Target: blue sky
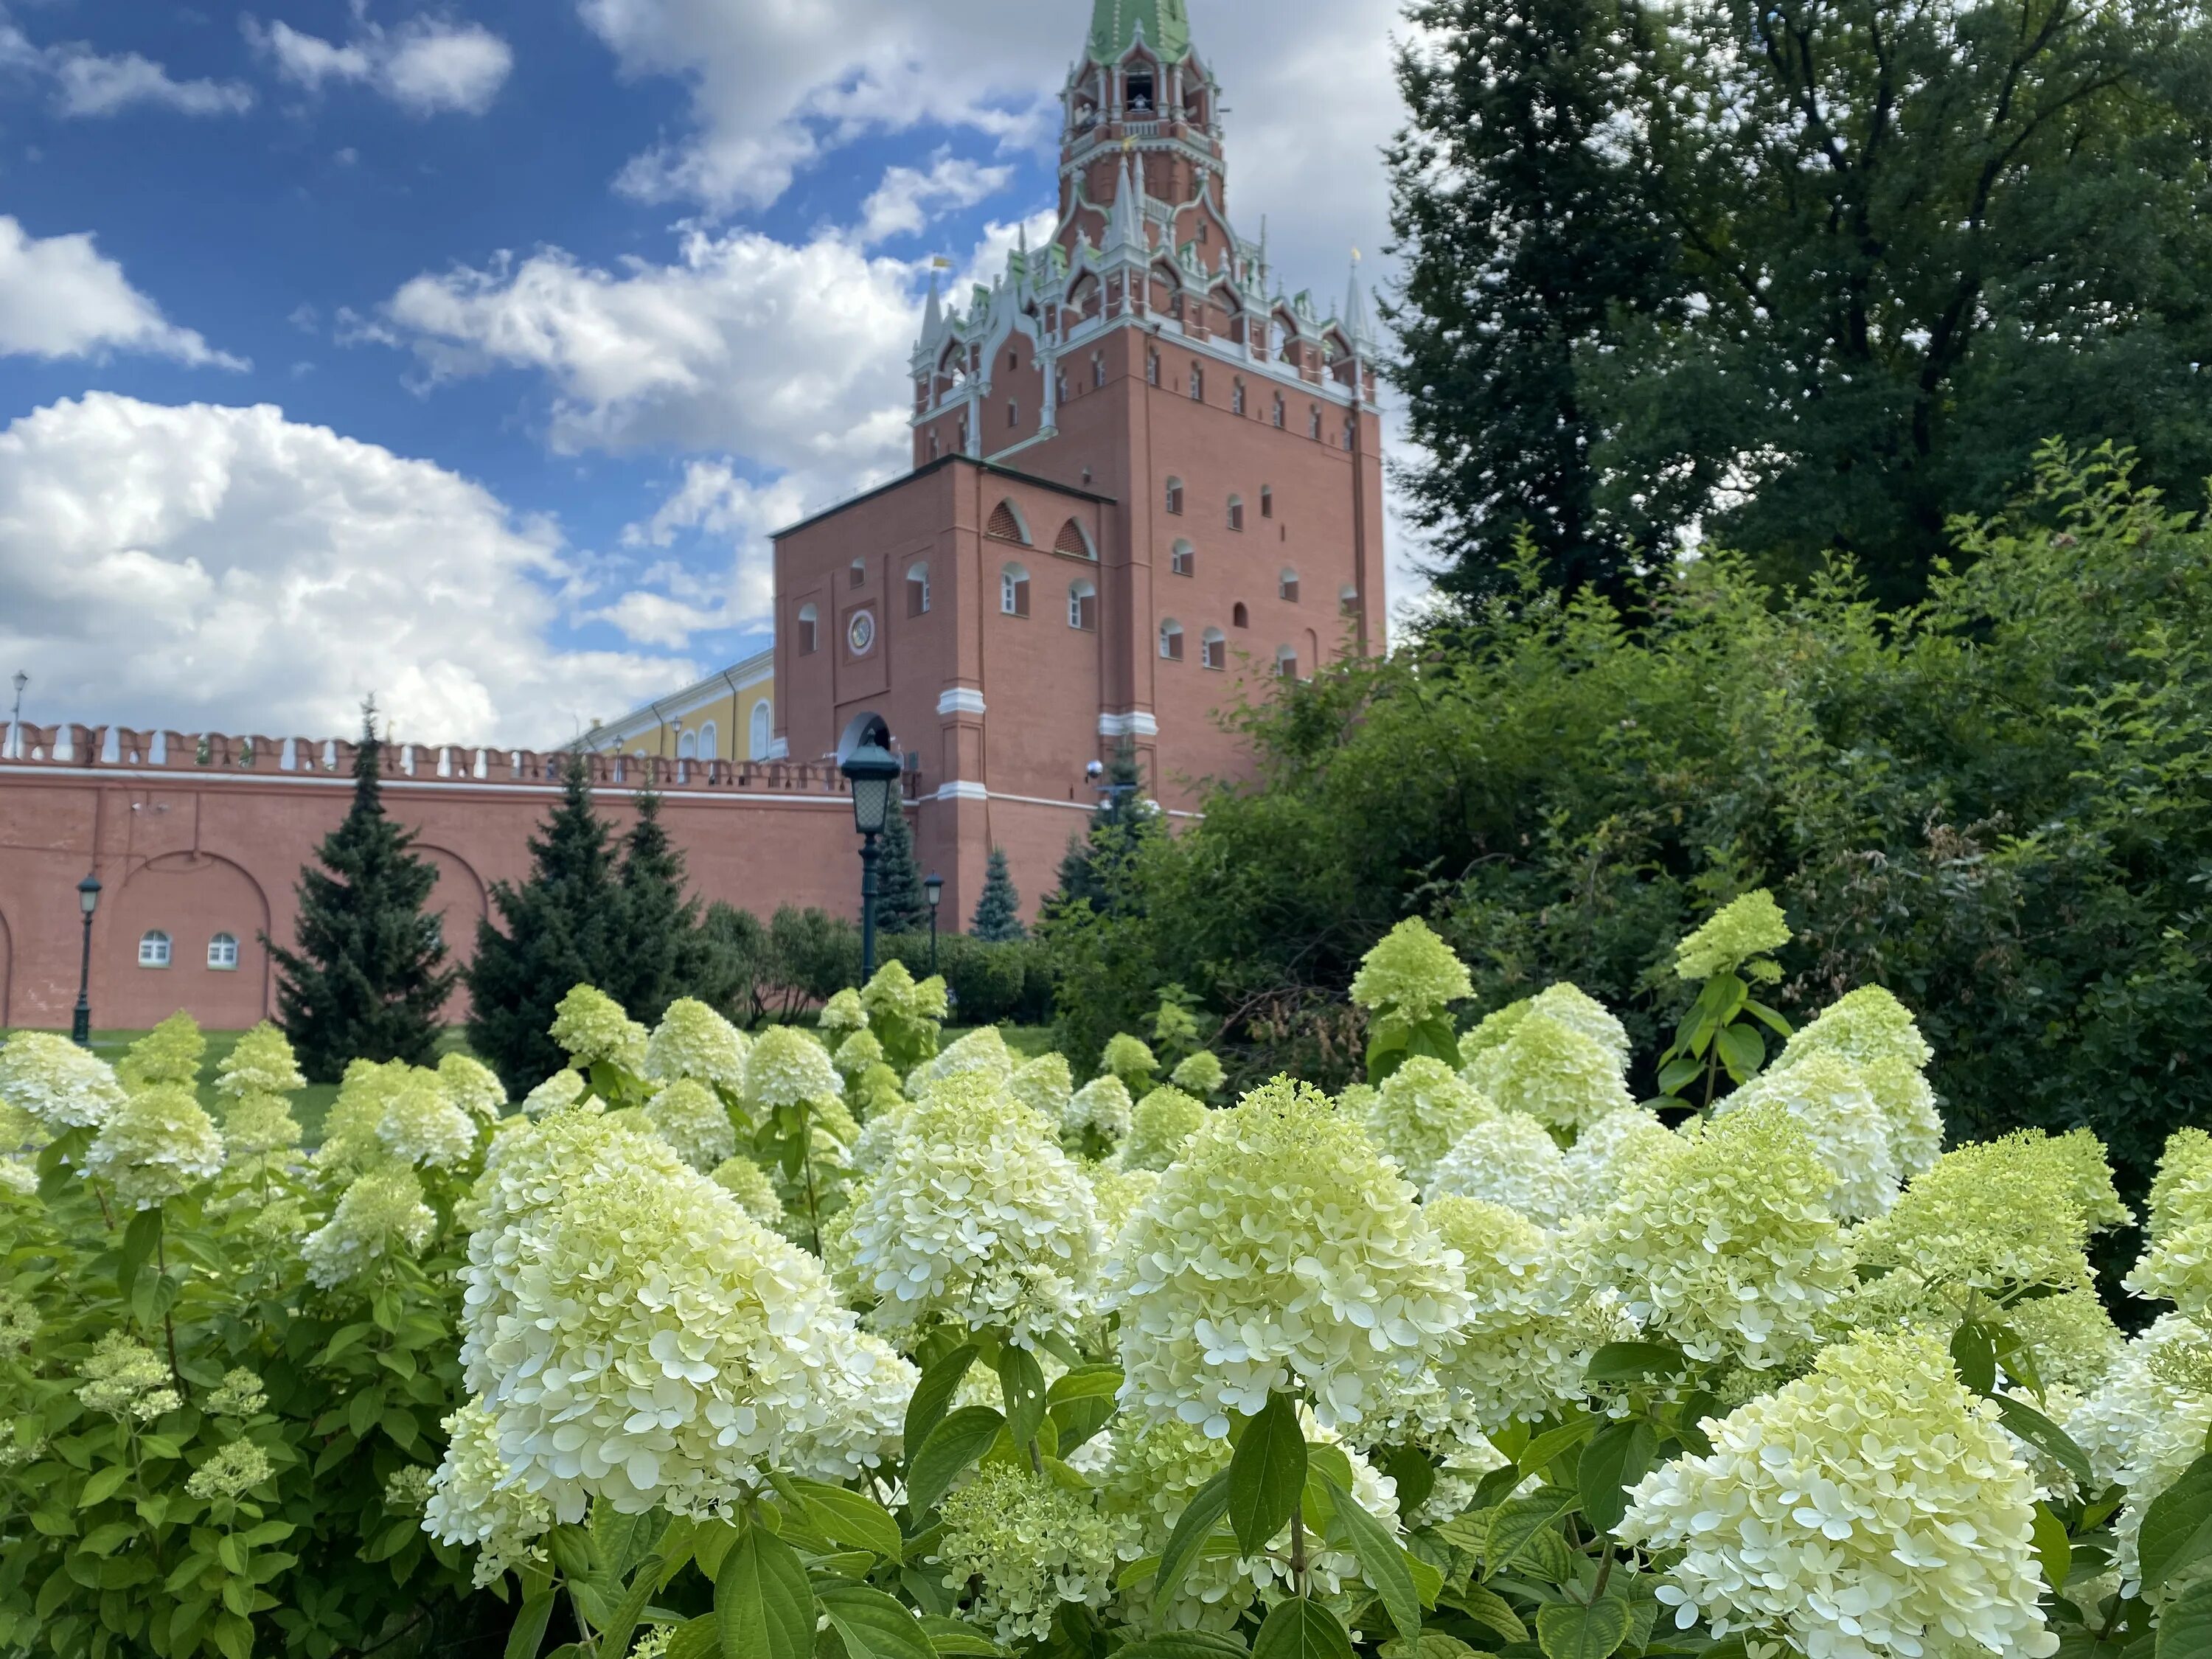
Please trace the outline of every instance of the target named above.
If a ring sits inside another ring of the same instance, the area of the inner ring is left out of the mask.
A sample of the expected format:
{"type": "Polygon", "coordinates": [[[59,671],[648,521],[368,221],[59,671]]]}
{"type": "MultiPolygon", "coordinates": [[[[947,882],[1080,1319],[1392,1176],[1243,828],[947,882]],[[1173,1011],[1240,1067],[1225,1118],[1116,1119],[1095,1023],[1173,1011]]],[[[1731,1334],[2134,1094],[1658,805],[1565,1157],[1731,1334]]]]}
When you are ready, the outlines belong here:
{"type": "MultiPolygon", "coordinates": [[[[272,0],[237,11],[144,0],[7,0],[0,5],[0,672],[30,672],[26,718],[311,734],[337,728],[372,689],[416,739],[544,744],[766,642],[767,530],[904,464],[903,365],[933,256],[985,276],[1052,201],[1057,88],[1085,30],[1086,0],[272,0]]],[[[1333,303],[1352,246],[1377,247],[1386,205],[1377,151],[1394,120],[1387,0],[1278,0],[1258,31],[1249,5],[1193,0],[1194,36],[1227,88],[1231,208],[1250,234],[1266,212],[1278,265],[1333,303]]]]}

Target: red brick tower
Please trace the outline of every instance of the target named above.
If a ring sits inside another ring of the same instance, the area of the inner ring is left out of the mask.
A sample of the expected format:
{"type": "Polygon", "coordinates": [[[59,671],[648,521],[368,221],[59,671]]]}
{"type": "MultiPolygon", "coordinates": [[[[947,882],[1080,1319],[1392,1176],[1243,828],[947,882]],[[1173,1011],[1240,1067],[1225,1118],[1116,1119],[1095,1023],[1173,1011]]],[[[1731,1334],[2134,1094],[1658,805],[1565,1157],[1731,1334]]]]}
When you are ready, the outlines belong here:
{"type": "Polygon", "coordinates": [[[1356,277],[1340,314],[1324,319],[1309,293],[1283,295],[1265,241],[1239,235],[1227,216],[1219,85],[1193,44],[1182,0],[1097,0],[1085,52],[1065,86],[1059,227],[1046,246],[1014,254],[1003,275],[950,309],[933,286],[914,359],[914,472],[777,537],[779,730],[793,760],[828,751],[850,714],[866,706],[884,712],[921,776],[921,856],[946,875],[948,922],[972,908],[990,845],[1006,846],[1030,908],[1048,889],[1067,838],[1092,805],[1085,766],[1133,741],[1153,793],[1171,812],[1188,810],[1204,778],[1237,775],[1249,763],[1212,712],[1272,677],[1309,674],[1324,657],[1382,648],[1382,481],[1371,337],[1356,277]]]}

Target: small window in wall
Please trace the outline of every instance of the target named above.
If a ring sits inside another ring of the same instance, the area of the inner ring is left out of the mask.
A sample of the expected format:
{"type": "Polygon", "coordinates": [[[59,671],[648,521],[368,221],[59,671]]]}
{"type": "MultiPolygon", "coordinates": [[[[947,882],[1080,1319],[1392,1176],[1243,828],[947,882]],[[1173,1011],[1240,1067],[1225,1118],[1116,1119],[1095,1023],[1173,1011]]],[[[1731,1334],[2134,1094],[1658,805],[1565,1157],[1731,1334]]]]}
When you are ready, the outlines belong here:
{"type": "Polygon", "coordinates": [[[686,732],[680,734],[678,745],[678,757],[681,761],[697,758],[698,738],[696,732],[686,732]]]}
{"type": "Polygon", "coordinates": [[[1244,527],[1244,505],[1240,495],[1232,495],[1228,498],[1227,513],[1227,521],[1230,530],[1242,532],[1244,527]]]}
{"type": "Polygon", "coordinates": [[[1093,389],[1103,389],[1106,384],[1106,364],[1103,352],[1094,352],[1091,360],[1093,389]]]}
{"type": "Polygon", "coordinates": [[[1280,572],[1279,579],[1279,595],[1284,601],[1297,603],[1299,599],[1299,578],[1296,569],[1285,568],[1280,572]]]}
{"type": "Polygon", "coordinates": [[[1009,400],[1006,408],[1006,425],[1010,429],[1017,427],[1018,421],[1018,405],[1016,401],[1009,400]]]}
{"type": "Polygon", "coordinates": [[[226,933],[218,933],[210,938],[207,955],[207,965],[211,969],[220,971],[234,971],[239,968],[240,954],[239,941],[234,935],[226,933]]]}
{"type": "Polygon", "coordinates": [[[1073,517],[1064,522],[1055,541],[1054,551],[1066,556],[1095,562],[1096,555],[1082,525],[1073,517]]]}
{"type": "Polygon", "coordinates": [[[1279,429],[1284,428],[1285,425],[1285,402],[1280,395],[1276,395],[1273,399],[1273,425],[1279,429]]]}
{"type": "Polygon", "coordinates": [[[1205,394],[1204,371],[1200,365],[1194,363],[1190,372],[1189,395],[1193,401],[1203,401],[1205,394]]]}
{"type": "Polygon", "coordinates": [[[1241,416],[1246,413],[1247,401],[1246,387],[1239,378],[1232,384],[1231,404],[1232,413],[1241,416]]]}
{"type": "Polygon", "coordinates": [[[1160,624],[1158,651],[1162,659],[1179,662],[1183,659],[1184,649],[1183,643],[1184,633],[1181,624],[1170,617],[1160,624]]]}
{"type": "Polygon", "coordinates": [[[1272,520],[1274,516],[1274,501],[1271,486],[1263,486],[1261,496],[1261,515],[1263,520],[1272,520]]]}
{"type": "Polygon", "coordinates": [[[1310,406],[1310,438],[1317,441],[1322,437],[1322,418],[1321,411],[1317,406],[1310,406]]]}
{"type": "Polygon", "coordinates": [[[1225,670],[1227,652],[1225,635],[1217,628],[1207,628],[1202,636],[1200,665],[1208,670],[1225,670]]]}
{"type": "Polygon", "coordinates": [[[1150,385],[1156,387],[1160,385],[1160,359],[1158,352],[1150,352],[1147,360],[1147,379],[1150,385]]]}
{"type": "Polygon", "coordinates": [[[908,617],[918,617],[928,613],[931,604],[929,571],[926,562],[918,562],[909,567],[906,575],[907,611],[908,617]]]}
{"type": "Polygon", "coordinates": [[[1087,580],[1079,580],[1071,584],[1068,592],[1068,624],[1071,629],[1081,631],[1095,631],[1097,625],[1097,599],[1096,586],[1087,580]]]}
{"type": "Polygon", "coordinates": [[[1357,615],[1361,609],[1359,592],[1355,586],[1346,586],[1340,590],[1340,614],[1349,617],[1357,615]]]}
{"type": "Polygon", "coordinates": [[[1010,501],[1002,500],[994,509],[987,525],[986,534],[991,538],[1027,545],[1029,539],[1019,516],[1010,501]]]}
{"type": "Polygon", "coordinates": [[[804,656],[814,654],[818,648],[819,638],[818,612],[815,605],[809,604],[800,607],[797,618],[796,651],[799,655],[804,656]]]}
{"type": "Polygon", "coordinates": [[[1030,615],[1030,577],[1027,568],[1018,563],[1010,563],[1004,567],[1001,576],[1000,598],[1001,612],[1005,616],[1026,618],[1030,615]]]}
{"type": "Polygon", "coordinates": [[[773,712],[771,701],[764,698],[755,705],[750,718],[750,758],[755,761],[768,760],[772,744],[772,727],[773,712]]]}
{"type": "Polygon", "coordinates": [[[1172,574],[1187,577],[1195,575],[1195,553],[1191,543],[1179,539],[1171,550],[1170,569],[1172,574]]]}
{"type": "Polygon", "coordinates": [[[933,427],[929,433],[929,455],[933,461],[938,459],[940,454],[940,442],[939,432],[933,427]]]}
{"type": "Polygon", "coordinates": [[[1170,477],[1166,482],[1165,491],[1165,505],[1167,513],[1173,515],[1181,515],[1184,509],[1184,485],[1181,478],[1170,477]]]}
{"type": "Polygon", "coordinates": [[[172,963],[172,942],[169,935],[155,929],[143,935],[138,946],[138,966],[149,969],[167,969],[172,963]]]}
{"type": "Polygon", "coordinates": [[[1343,432],[1343,447],[1348,452],[1353,451],[1356,447],[1357,423],[1354,418],[1347,418],[1345,423],[1343,432]]]}
{"type": "Polygon", "coordinates": [[[708,721],[702,724],[698,733],[697,746],[697,758],[705,761],[714,761],[719,759],[719,735],[716,722],[708,721]]]}
{"type": "Polygon", "coordinates": [[[1237,602],[1232,607],[1232,626],[1238,629],[1248,629],[1249,624],[1249,607],[1243,602],[1237,602]]]}
{"type": "Polygon", "coordinates": [[[857,557],[848,566],[848,585],[851,588],[858,589],[865,586],[867,574],[866,561],[857,557]]]}
{"type": "Polygon", "coordinates": [[[1286,645],[1279,647],[1275,656],[1278,678],[1294,680],[1298,675],[1298,659],[1295,647],[1286,645]]]}
{"type": "Polygon", "coordinates": [[[1019,359],[1018,350],[1009,350],[1007,367],[1010,372],[1018,372],[1019,368],[1019,359]]]}

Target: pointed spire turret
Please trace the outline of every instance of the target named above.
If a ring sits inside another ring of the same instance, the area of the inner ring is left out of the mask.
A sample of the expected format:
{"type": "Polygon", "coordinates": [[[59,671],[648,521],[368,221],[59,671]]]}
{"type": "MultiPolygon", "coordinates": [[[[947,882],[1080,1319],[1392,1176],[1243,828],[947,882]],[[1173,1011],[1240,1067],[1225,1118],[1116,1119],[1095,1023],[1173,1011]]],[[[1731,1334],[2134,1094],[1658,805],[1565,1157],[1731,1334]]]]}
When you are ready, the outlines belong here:
{"type": "Polygon", "coordinates": [[[921,336],[923,345],[932,344],[942,331],[944,325],[944,315],[940,296],[940,268],[933,267],[921,336]]]}
{"type": "Polygon", "coordinates": [[[1373,337],[1358,274],[1360,257],[1357,248],[1352,252],[1351,274],[1346,305],[1342,320],[1346,335],[1355,351],[1363,356],[1367,355],[1373,343],[1373,337]]]}
{"type": "Polygon", "coordinates": [[[1105,251],[1109,254],[1133,252],[1140,258],[1150,252],[1146,228],[1145,194],[1142,174],[1133,147],[1125,150],[1125,167],[1109,214],[1105,251]]]}

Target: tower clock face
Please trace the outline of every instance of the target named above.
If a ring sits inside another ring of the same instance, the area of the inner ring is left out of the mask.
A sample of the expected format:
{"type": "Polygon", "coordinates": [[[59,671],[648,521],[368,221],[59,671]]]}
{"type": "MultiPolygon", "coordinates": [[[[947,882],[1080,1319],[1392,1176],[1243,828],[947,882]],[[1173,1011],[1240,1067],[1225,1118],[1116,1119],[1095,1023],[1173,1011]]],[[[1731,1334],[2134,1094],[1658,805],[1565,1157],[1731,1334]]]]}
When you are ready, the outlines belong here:
{"type": "Polygon", "coordinates": [[[848,625],[848,647],[854,656],[866,656],[872,649],[876,639],[876,623],[872,611],[863,610],[853,614],[848,625]]]}

